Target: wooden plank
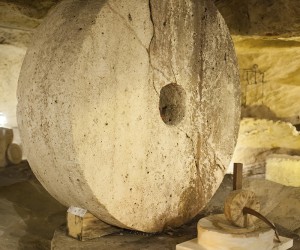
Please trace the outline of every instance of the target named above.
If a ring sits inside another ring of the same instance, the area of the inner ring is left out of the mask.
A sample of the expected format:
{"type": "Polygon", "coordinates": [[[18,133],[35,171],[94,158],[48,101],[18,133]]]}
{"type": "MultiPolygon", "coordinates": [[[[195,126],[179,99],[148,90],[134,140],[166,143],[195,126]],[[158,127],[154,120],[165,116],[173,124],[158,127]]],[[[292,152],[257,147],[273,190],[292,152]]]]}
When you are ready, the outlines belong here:
{"type": "Polygon", "coordinates": [[[235,190],[242,189],[242,185],[243,171],[243,164],[241,163],[234,163],[233,181],[233,190],[235,190]]]}
{"type": "Polygon", "coordinates": [[[82,240],[86,240],[104,236],[107,235],[117,232],[121,231],[121,229],[110,225],[105,223],[94,216],[90,213],[88,211],[84,217],[83,222],[82,236],[82,240]]]}
{"type": "Polygon", "coordinates": [[[100,237],[121,231],[122,229],[115,227],[105,223],[97,218],[93,215],[91,213],[87,212],[82,216],[70,213],[69,211],[67,214],[67,225],[68,235],[72,237],[81,241],[89,240],[92,239],[100,237]]]}
{"type": "Polygon", "coordinates": [[[0,167],[5,167],[7,165],[6,154],[7,145],[6,141],[5,132],[5,128],[0,127],[0,167]]]}
{"type": "Polygon", "coordinates": [[[83,218],[81,217],[68,212],[67,215],[67,227],[68,235],[76,239],[81,240],[82,240],[82,232],[83,218]]]}
{"type": "MultiPolygon", "coordinates": [[[[7,166],[9,161],[8,160],[6,156],[8,146],[11,145],[11,144],[13,140],[13,131],[12,129],[0,127],[0,167],[3,167],[7,166]]],[[[10,155],[14,156],[12,158],[14,161],[17,157],[18,160],[20,158],[19,154],[20,155],[15,148],[17,147],[21,148],[17,145],[12,147],[12,150],[10,150],[10,155]]],[[[19,164],[22,159],[22,152],[21,155],[21,159],[16,161],[18,162],[19,164]]],[[[18,150],[21,151],[21,150],[22,149],[18,150]]]]}

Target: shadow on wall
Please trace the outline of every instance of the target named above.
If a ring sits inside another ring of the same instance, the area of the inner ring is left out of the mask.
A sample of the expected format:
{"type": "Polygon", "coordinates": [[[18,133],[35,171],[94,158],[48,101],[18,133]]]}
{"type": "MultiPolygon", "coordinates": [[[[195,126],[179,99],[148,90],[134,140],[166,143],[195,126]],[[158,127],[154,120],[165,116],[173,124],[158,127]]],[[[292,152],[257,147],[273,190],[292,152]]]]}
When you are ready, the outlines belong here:
{"type": "Polygon", "coordinates": [[[245,117],[261,119],[266,119],[276,121],[281,120],[281,119],[277,117],[275,113],[268,107],[267,106],[262,104],[263,105],[256,105],[246,106],[242,106],[241,115],[242,118],[247,118],[245,117]]]}
{"type": "Polygon", "coordinates": [[[240,159],[236,159],[237,162],[242,162],[244,165],[244,170],[243,172],[244,176],[260,175],[264,175],[265,173],[266,159],[267,159],[269,155],[276,154],[285,154],[293,156],[299,156],[300,154],[300,148],[299,150],[288,148],[283,148],[277,147],[275,148],[241,148],[237,154],[238,155],[242,156],[242,158],[240,159]]]}
{"type": "Polygon", "coordinates": [[[298,132],[299,130],[300,132],[300,118],[299,116],[287,117],[277,117],[276,114],[267,106],[262,104],[260,105],[256,105],[242,106],[241,115],[242,118],[248,118],[265,119],[275,121],[281,121],[288,122],[294,125],[298,132]]]}

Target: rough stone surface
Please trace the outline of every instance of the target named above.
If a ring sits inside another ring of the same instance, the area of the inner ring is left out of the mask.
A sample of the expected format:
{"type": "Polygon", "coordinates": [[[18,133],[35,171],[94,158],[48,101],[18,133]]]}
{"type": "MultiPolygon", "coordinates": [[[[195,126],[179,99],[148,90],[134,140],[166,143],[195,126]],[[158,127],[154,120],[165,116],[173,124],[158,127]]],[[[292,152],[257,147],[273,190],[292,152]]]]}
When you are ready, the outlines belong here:
{"type": "Polygon", "coordinates": [[[225,19],[230,29],[231,34],[269,36],[300,36],[300,2],[297,0],[269,0],[265,1],[249,0],[215,0],[215,4],[225,19]]]}
{"type": "Polygon", "coordinates": [[[266,161],[266,179],[275,182],[279,183],[283,185],[296,187],[300,187],[300,157],[298,156],[283,155],[273,154],[268,157],[266,161]]]}
{"type": "Polygon", "coordinates": [[[271,181],[260,179],[246,179],[244,183],[244,189],[250,190],[254,192],[259,200],[261,205],[261,214],[265,215],[269,219],[275,223],[280,225],[285,228],[296,233],[300,236],[299,232],[300,224],[300,209],[299,211],[300,203],[300,188],[294,187],[288,187],[271,181]]]}
{"type": "Polygon", "coordinates": [[[46,18],[44,24],[40,25],[33,43],[26,56],[20,76],[18,94],[18,117],[23,141],[26,145],[25,152],[36,175],[50,193],[63,204],[83,207],[106,222],[123,227],[149,232],[159,231],[168,226],[178,226],[195,216],[209,200],[221,182],[232,155],[238,129],[240,104],[237,65],[232,42],[223,19],[210,1],[150,1],[111,1],[64,1],[46,18]],[[169,97],[162,101],[162,87],[173,83],[169,97]],[[184,106],[184,116],[177,115],[184,106]],[[159,103],[167,104],[159,110],[159,103]],[[163,121],[164,116],[172,119],[163,121]]]}
{"type": "Polygon", "coordinates": [[[275,122],[271,120],[261,119],[246,118],[241,121],[237,145],[233,157],[232,162],[240,162],[244,164],[244,175],[265,174],[265,166],[267,157],[272,154],[280,154],[299,155],[300,141],[299,133],[291,123],[280,121],[275,122]]]}
{"type": "Polygon", "coordinates": [[[0,26],[19,30],[31,30],[37,27],[48,12],[50,8],[59,2],[59,0],[4,0],[0,0],[0,26]]]}
{"type": "MultiPolygon", "coordinates": [[[[251,36],[255,35],[264,36],[281,36],[287,36],[288,37],[300,35],[299,28],[300,22],[299,18],[300,14],[300,4],[298,0],[270,0],[258,3],[256,0],[215,0],[214,2],[224,18],[230,30],[231,34],[251,36]]],[[[55,6],[61,0],[0,0],[0,42],[1,40],[1,34],[9,42],[13,41],[10,38],[15,35],[15,31],[21,31],[25,36],[30,35],[32,30],[38,26],[51,7],[55,6]],[[4,28],[9,29],[5,31],[4,28]]],[[[26,37],[19,37],[20,39],[14,41],[28,44],[26,37]]]]}
{"type": "Polygon", "coordinates": [[[241,85],[243,94],[242,103],[247,109],[243,116],[276,120],[282,120],[296,124],[300,124],[300,110],[297,101],[300,97],[300,38],[269,38],[234,36],[234,41],[237,53],[240,70],[241,85]],[[256,68],[252,68],[255,64],[256,68]]]}
{"type": "Polygon", "coordinates": [[[41,22],[45,16],[48,12],[50,8],[59,2],[58,0],[0,0],[0,44],[4,44],[15,45],[19,47],[25,47],[29,46],[31,37],[34,30],[41,22]]]}

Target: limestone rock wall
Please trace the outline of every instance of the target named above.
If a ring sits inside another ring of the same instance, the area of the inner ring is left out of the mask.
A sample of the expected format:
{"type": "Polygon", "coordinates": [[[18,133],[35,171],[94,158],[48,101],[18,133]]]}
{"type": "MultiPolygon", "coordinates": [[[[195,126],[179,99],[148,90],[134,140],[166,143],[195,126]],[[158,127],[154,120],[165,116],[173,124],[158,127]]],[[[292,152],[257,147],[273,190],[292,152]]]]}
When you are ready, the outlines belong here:
{"type": "MultiPolygon", "coordinates": [[[[261,205],[261,210],[260,212],[273,222],[296,233],[300,235],[299,224],[300,226],[300,209],[299,211],[300,203],[299,195],[300,193],[300,188],[294,187],[285,186],[271,181],[261,179],[247,178],[244,183],[244,188],[251,191],[255,192],[257,197],[260,201],[261,205]]],[[[294,249],[298,249],[297,247],[294,249]]]]}
{"type": "Polygon", "coordinates": [[[300,155],[299,137],[295,127],[299,128],[300,118],[300,108],[299,104],[300,96],[300,39],[297,37],[285,37],[281,33],[282,37],[234,36],[235,47],[237,52],[240,71],[240,75],[242,91],[242,118],[239,136],[233,160],[243,162],[246,167],[246,174],[260,174],[264,176],[266,160],[269,155],[274,153],[279,154],[300,155]],[[256,119],[248,119],[249,116],[256,119]]]}
{"type": "Polygon", "coordinates": [[[0,3],[0,114],[6,118],[6,123],[0,125],[1,126],[9,127],[14,129],[15,136],[14,138],[15,142],[20,143],[19,132],[17,127],[16,114],[16,104],[17,106],[16,92],[18,79],[21,67],[26,50],[30,43],[32,34],[34,30],[40,23],[51,7],[58,2],[54,0],[38,1],[16,0],[18,1],[1,0],[0,3]]]}
{"type": "Polygon", "coordinates": [[[25,48],[19,48],[12,45],[0,44],[0,111],[6,118],[7,122],[6,126],[11,127],[17,127],[16,114],[16,109],[17,101],[16,96],[17,84],[20,71],[24,56],[25,56],[26,50],[25,48]]]}
{"type": "Polygon", "coordinates": [[[266,160],[269,155],[274,153],[278,154],[299,155],[300,146],[298,133],[292,124],[298,127],[300,114],[300,38],[300,2],[296,0],[265,1],[243,0],[216,0],[215,3],[225,19],[233,36],[239,62],[242,91],[242,120],[236,149],[232,162],[244,162],[246,170],[244,174],[251,175],[256,174],[264,176],[266,160]],[[251,117],[256,119],[247,119],[251,117]]]}
{"type": "Polygon", "coordinates": [[[300,98],[300,39],[296,38],[287,39],[283,38],[262,39],[257,37],[247,37],[235,36],[234,39],[239,62],[241,83],[242,86],[243,98],[242,102],[245,107],[243,117],[251,116],[249,117],[265,118],[275,120],[282,120],[296,124],[300,123],[300,109],[298,101],[300,98]]]}
{"type": "Polygon", "coordinates": [[[266,167],[266,179],[272,181],[288,186],[300,187],[300,157],[298,156],[293,156],[281,154],[280,155],[274,154],[275,155],[271,155],[267,158],[266,167]]]}
{"type": "Polygon", "coordinates": [[[241,121],[238,141],[233,158],[232,162],[242,162],[245,166],[245,175],[264,175],[266,160],[268,156],[275,153],[279,154],[300,155],[300,134],[291,123],[287,123],[282,121],[277,121],[275,122],[271,120],[248,118],[246,118],[241,121]]]}

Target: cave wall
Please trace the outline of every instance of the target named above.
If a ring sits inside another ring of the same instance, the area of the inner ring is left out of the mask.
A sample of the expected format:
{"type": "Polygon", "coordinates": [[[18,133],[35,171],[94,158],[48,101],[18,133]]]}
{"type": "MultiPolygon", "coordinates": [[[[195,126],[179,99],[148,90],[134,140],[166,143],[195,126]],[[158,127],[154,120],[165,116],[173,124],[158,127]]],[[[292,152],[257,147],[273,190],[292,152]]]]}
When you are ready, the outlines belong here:
{"type": "MultiPolygon", "coordinates": [[[[237,145],[232,161],[244,163],[245,175],[265,176],[266,163],[271,155],[275,153],[293,159],[293,155],[300,155],[299,133],[295,128],[299,128],[300,116],[299,100],[300,94],[300,1],[294,0],[270,0],[266,1],[246,0],[216,0],[215,3],[226,21],[234,41],[240,69],[240,76],[242,92],[242,117],[237,145]]],[[[233,171],[231,165],[229,172],[233,171]]]]}
{"type": "Polygon", "coordinates": [[[297,0],[266,0],[262,1],[252,0],[215,0],[215,4],[223,16],[229,28],[232,35],[254,36],[285,37],[295,37],[300,35],[300,2],[297,0]]]}
{"type": "Polygon", "coordinates": [[[21,48],[10,45],[0,44],[0,105],[0,111],[6,118],[7,122],[6,126],[11,127],[17,127],[16,115],[16,108],[17,102],[16,95],[17,83],[22,63],[26,50],[25,48],[21,48]]]}
{"type": "Polygon", "coordinates": [[[52,6],[59,1],[29,1],[16,0],[12,1],[0,1],[0,112],[6,119],[6,124],[3,125],[14,129],[15,138],[15,142],[20,143],[17,126],[16,113],[16,107],[17,103],[16,94],[18,79],[23,59],[26,53],[26,50],[30,43],[32,35],[35,29],[41,22],[52,6]]]}

